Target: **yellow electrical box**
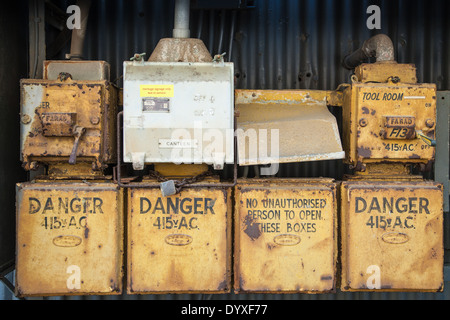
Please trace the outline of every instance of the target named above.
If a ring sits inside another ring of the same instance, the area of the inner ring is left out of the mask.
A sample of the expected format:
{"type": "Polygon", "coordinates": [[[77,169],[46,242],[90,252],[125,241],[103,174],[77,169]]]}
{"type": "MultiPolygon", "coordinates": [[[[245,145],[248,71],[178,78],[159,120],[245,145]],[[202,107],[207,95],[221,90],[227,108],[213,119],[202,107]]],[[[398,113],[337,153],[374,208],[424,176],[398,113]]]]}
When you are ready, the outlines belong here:
{"type": "Polygon", "coordinates": [[[122,290],[123,269],[124,223],[124,209],[123,192],[116,184],[105,182],[86,183],[80,182],[51,182],[30,182],[17,184],[17,241],[16,264],[16,296],[77,295],[91,295],[121,294],[122,290]]]}
{"type": "Polygon", "coordinates": [[[379,163],[398,163],[427,165],[435,158],[435,149],[432,143],[436,138],[436,84],[417,84],[415,67],[409,65],[393,63],[384,63],[364,64],[356,68],[353,83],[344,90],[343,121],[344,148],[346,152],[346,162],[351,165],[358,171],[365,171],[368,164],[379,163]]]}
{"type": "Polygon", "coordinates": [[[443,260],[444,256],[443,239],[443,194],[441,185],[433,182],[400,182],[388,181],[348,181],[342,183],[341,192],[342,202],[341,217],[342,225],[341,229],[342,251],[342,277],[341,290],[348,291],[441,291],[443,287],[443,260]]]}
{"type": "Polygon", "coordinates": [[[231,188],[221,188],[219,183],[217,188],[204,188],[186,187],[178,194],[166,197],[162,196],[159,188],[128,188],[128,210],[127,289],[129,294],[190,293],[228,293],[231,289],[231,261],[232,257],[231,244],[231,188]]]}
{"type": "Polygon", "coordinates": [[[337,235],[337,208],[336,183],[331,179],[241,179],[236,188],[235,200],[234,279],[236,293],[244,292],[273,293],[318,293],[333,292],[336,287],[337,235]]]}
{"type": "Polygon", "coordinates": [[[87,164],[86,176],[94,175],[107,167],[107,165],[116,161],[116,129],[117,99],[117,89],[106,80],[96,81],[89,81],[73,80],[68,77],[55,80],[46,80],[26,79],[21,81],[21,160],[25,169],[30,170],[36,169],[40,164],[49,165],[48,175],[60,178],[69,178],[75,174],[71,172],[75,164],[87,164]]]}

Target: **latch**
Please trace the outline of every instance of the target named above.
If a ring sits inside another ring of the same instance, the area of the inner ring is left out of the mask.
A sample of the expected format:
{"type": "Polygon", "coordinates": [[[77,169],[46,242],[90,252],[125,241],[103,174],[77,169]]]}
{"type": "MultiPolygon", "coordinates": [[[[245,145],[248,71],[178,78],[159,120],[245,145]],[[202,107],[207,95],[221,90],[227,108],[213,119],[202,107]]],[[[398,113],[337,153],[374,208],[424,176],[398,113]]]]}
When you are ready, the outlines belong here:
{"type": "Polygon", "coordinates": [[[74,131],[73,129],[75,140],[72,151],[70,155],[69,162],[69,164],[73,165],[76,164],[77,150],[78,150],[79,142],[83,134],[86,132],[86,128],[78,126],[75,126],[74,131]]]}

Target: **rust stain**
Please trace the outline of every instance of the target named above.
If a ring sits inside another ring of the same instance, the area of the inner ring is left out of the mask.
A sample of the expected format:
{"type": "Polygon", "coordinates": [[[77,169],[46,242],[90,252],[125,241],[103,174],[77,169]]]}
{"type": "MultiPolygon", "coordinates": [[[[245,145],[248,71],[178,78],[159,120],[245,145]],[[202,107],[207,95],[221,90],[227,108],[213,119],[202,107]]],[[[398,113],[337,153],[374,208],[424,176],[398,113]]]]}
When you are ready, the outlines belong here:
{"type": "Polygon", "coordinates": [[[358,155],[362,157],[363,158],[370,158],[372,154],[372,152],[370,148],[363,147],[359,147],[358,150],[358,155]]]}
{"type": "Polygon", "coordinates": [[[220,283],[217,289],[219,291],[226,291],[228,290],[230,286],[229,285],[229,281],[227,279],[227,275],[225,275],[225,279],[220,283]]]}
{"type": "Polygon", "coordinates": [[[34,112],[35,116],[29,126],[23,134],[22,150],[24,170],[33,170],[29,163],[35,161],[47,164],[67,162],[75,144],[74,131],[75,126],[84,128],[90,133],[81,136],[77,156],[79,162],[94,163],[100,168],[104,168],[108,164],[113,163],[116,148],[115,137],[115,120],[117,109],[116,97],[117,93],[115,88],[107,85],[107,81],[98,81],[92,84],[87,81],[56,83],[52,80],[21,80],[21,90],[23,98],[21,112],[29,115],[34,112]],[[42,96],[31,97],[25,93],[37,87],[42,88],[42,96]],[[93,116],[104,119],[101,125],[93,126],[89,119],[93,116]],[[86,88],[98,88],[98,92],[86,88]],[[41,103],[38,107],[34,107],[37,103],[41,103]],[[96,130],[101,134],[93,134],[96,130]],[[101,94],[105,90],[105,95],[101,94]],[[87,117],[83,115],[91,115],[87,117]]]}
{"type": "Polygon", "coordinates": [[[252,241],[254,241],[260,237],[261,236],[260,225],[259,223],[255,223],[251,216],[246,216],[244,220],[244,223],[245,227],[244,232],[249,236],[252,241]]]}

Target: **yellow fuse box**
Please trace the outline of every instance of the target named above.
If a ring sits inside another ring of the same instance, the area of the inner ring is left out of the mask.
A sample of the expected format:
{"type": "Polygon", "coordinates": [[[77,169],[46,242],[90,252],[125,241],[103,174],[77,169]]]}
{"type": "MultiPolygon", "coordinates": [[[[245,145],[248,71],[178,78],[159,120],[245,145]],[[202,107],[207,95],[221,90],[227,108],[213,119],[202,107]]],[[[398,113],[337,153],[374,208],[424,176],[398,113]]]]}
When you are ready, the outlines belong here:
{"type": "Polygon", "coordinates": [[[128,293],[132,294],[163,293],[228,293],[231,289],[231,188],[202,188],[186,187],[178,194],[166,197],[162,197],[160,189],[142,188],[128,188],[128,237],[127,263],[128,293]]]}
{"type": "Polygon", "coordinates": [[[337,231],[337,219],[336,184],[330,179],[302,179],[248,180],[244,179],[239,181],[236,190],[235,231],[234,280],[236,292],[281,293],[317,293],[334,292],[336,285],[337,231]]]}
{"type": "Polygon", "coordinates": [[[16,264],[16,296],[80,295],[94,294],[103,295],[115,295],[122,293],[123,265],[123,212],[124,208],[123,191],[112,183],[98,182],[89,184],[78,182],[30,182],[17,184],[17,241],[16,264]]]}
{"type": "Polygon", "coordinates": [[[366,171],[367,164],[382,163],[396,163],[428,165],[435,158],[435,149],[433,143],[436,138],[436,84],[417,84],[414,66],[394,63],[375,63],[373,64],[364,64],[356,68],[353,83],[344,90],[343,121],[344,148],[346,152],[346,162],[351,165],[358,171],[366,171]]]}
{"type": "Polygon", "coordinates": [[[48,177],[69,178],[73,176],[80,176],[80,166],[85,166],[84,175],[88,177],[96,175],[116,160],[116,133],[117,93],[118,89],[106,80],[73,80],[70,74],[61,73],[59,79],[25,79],[21,81],[21,160],[26,170],[35,170],[40,164],[48,165],[48,177]]]}
{"type": "Polygon", "coordinates": [[[342,183],[341,195],[342,199],[342,226],[341,230],[342,242],[342,291],[441,291],[443,287],[443,257],[444,253],[443,244],[443,208],[442,185],[432,182],[410,182],[380,181],[374,182],[348,181],[342,183]]]}

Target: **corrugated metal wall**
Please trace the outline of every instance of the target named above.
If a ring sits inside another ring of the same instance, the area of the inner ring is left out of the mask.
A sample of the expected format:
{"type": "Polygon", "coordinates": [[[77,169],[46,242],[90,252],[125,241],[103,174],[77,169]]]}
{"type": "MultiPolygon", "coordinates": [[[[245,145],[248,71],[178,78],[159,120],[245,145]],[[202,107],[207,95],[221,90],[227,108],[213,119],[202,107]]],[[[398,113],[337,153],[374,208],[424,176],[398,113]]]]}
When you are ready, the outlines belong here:
{"type": "MultiPolygon", "coordinates": [[[[212,54],[227,52],[226,58],[234,63],[238,89],[335,89],[340,83],[349,82],[351,72],[340,66],[344,56],[360,47],[364,40],[379,32],[388,34],[395,43],[397,61],[401,63],[414,63],[418,68],[418,78],[420,82],[436,83],[439,90],[450,90],[450,42],[448,36],[450,29],[450,20],[447,16],[450,8],[450,2],[443,0],[382,0],[376,1],[356,0],[254,0],[255,8],[247,10],[191,10],[191,36],[201,38],[212,54]],[[366,28],[367,8],[374,3],[381,8],[382,29],[373,31],[366,28]]],[[[146,52],[148,58],[161,37],[172,37],[174,0],[93,0],[85,49],[86,59],[109,61],[112,68],[111,79],[117,79],[117,84],[121,87],[122,62],[129,59],[134,53],[146,52]]],[[[436,294],[410,293],[364,293],[324,295],[240,295],[213,296],[214,299],[440,299],[450,299],[450,291],[447,287],[444,293],[436,294]]],[[[323,176],[341,179],[346,169],[339,160],[323,162],[281,165],[279,177],[312,177],[323,176]]],[[[206,298],[199,295],[166,296],[104,297],[100,299],[151,299],[206,298]]],[[[59,0],[58,5],[63,9],[73,3],[59,0]]],[[[57,56],[48,58],[63,59],[68,47],[57,56]]],[[[340,109],[332,111],[340,122],[340,109]]],[[[82,299],[82,296],[67,299],[82,299]]]]}

